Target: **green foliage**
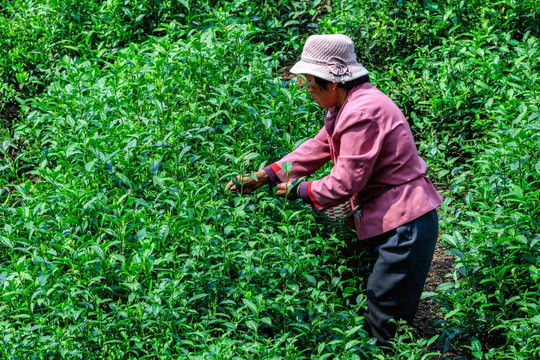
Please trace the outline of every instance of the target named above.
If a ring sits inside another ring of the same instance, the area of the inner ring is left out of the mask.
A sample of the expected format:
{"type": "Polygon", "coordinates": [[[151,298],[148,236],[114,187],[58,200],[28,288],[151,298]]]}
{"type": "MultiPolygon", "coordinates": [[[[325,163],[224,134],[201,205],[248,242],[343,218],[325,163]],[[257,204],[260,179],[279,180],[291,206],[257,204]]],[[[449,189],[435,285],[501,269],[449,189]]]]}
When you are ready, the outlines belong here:
{"type": "Polygon", "coordinates": [[[308,29],[316,29],[315,19],[325,8],[319,6],[321,0],[310,3],[283,1],[277,3],[265,1],[248,2],[243,0],[217,2],[207,0],[187,1],[158,0],[146,1],[111,0],[107,1],[28,1],[14,0],[0,4],[0,78],[2,82],[0,89],[0,101],[6,102],[16,96],[25,98],[40,92],[52,80],[51,67],[65,55],[87,59],[95,59],[127,47],[132,43],[140,43],[152,36],[171,36],[175,38],[189,39],[199,31],[210,27],[237,24],[249,25],[254,29],[249,35],[253,40],[267,43],[274,50],[282,50],[288,53],[301,50],[303,33],[308,29]]]}
{"type": "Polygon", "coordinates": [[[294,145],[290,140],[314,135],[316,127],[290,125],[290,118],[307,118],[312,107],[305,93],[274,78],[278,58],[265,55],[265,45],[248,41],[255,30],[247,24],[219,22],[189,38],[155,37],[94,59],[64,56],[51,67],[51,81],[40,95],[21,101],[22,120],[14,124],[13,134],[20,157],[12,158],[6,148],[3,189],[0,237],[3,258],[0,266],[2,355],[27,359],[38,351],[43,358],[161,358],[193,356],[204,358],[265,357],[326,358],[328,353],[368,358],[371,352],[380,353],[362,328],[365,299],[358,291],[363,276],[355,276],[341,253],[344,244],[318,236],[318,225],[296,206],[281,207],[283,202],[265,190],[247,198],[225,193],[222,184],[234,175],[250,170],[266,159],[279,157],[276,148],[288,152],[294,145]],[[23,174],[10,170],[24,164],[28,171],[23,174]]]}
{"type": "Polygon", "coordinates": [[[11,1],[0,3],[0,251],[0,353],[6,358],[208,358],[383,359],[435,358],[437,344],[445,351],[455,348],[471,359],[535,358],[539,357],[540,239],[538,213],[540,208],[539,69],[539,1],[342,1],[338,2],[248,1],[11,1]],[[457,259],[450,280],[431,295],[443,305],[444,320],[437,324],[438,335],[421,340],[405,325],[384,354],[364,332],[363,256],[333,236],[328,237],[302,207],[276,199],[271,189],[245,197],[224,192],[223,185],[233,176],[259,168],[287,152],[318,131],[323,114],[293,82],[283,82],[277,74],[298,56],[306,36],[314,32],[343,32],[354,38],[358,57],[371,73],[373,83],[396,100],[411,123],[421,153],[430,166],[430,176],[443,191],[441,241],[457,259]],[[21,115],[10,120],[3,113],[16,102],[21,115]]]}

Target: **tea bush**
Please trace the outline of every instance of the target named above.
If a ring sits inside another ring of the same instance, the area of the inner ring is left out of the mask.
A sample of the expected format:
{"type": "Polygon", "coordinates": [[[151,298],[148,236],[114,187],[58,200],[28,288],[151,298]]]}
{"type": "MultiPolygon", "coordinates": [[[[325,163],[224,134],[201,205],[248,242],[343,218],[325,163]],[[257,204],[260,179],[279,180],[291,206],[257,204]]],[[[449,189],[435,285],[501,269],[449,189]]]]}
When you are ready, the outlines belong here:
{"type": "MultiPolygon", "coordinates": [[[[2,83],[0,98],[4,104],[15,96],[26,98],[40,92],[51,80],[51,67],[65,55],[82,58],[95,59],[127,47],[131,43],[140,43],[152,36],[172,36],[176,38],[188,39],[200,30],[215,26],[218,19],[222,22],[249,24],[258,30],[249,33],[253,40],[263,41],[271,46],[267,52],[278,50],[297,53],[301,47],[303,32],[316,29],[315,18],[326,11],[326,7],[319,6],[320,0],[309,3],[256,1],[248,4],[245,0],[227,1],[210,1],[206,0],[188,1],[124,1],[120,0],[100,1],[26,1],[14,0],[0,4],[0,76],[2,83]]],[[[286,59],[281,55],[281,62],[286,59]]]]}
{"type": "Polygon", "coordinates": [[[11,173],[1,209],[3,228],[0,238],[4,253],[0,270],[3,292],[0,325],[5,336],[0,344],[3,355],[24,358],[39,352],[43,358],[114,358],[199,356],[204,357],[267,357],[326,358],[330,354],[368,357],[367,353],[380,353],[361,327],[365,299],[358,290],[361,277],[355,277],[340,254],[343,243],[318,236],[318,225],[304,216],[306,212],[263,191],[252,197],[239,197],[224,193],[222,185],[229,177],[257,166],[267,157],[277,157],[276,144],[286,151],[292,148],[291,140],[313,135],[317,128],[292,125],[290,119],[306,117],[313,106],[295,86],[288,88],[274,77],[277,60],[264,55],[265,47],[249,42],[249,26],[236,23],[211,27],[189,40],[151,39],[93,61],[65,56],[53,68],[52,80],[43,93],[22,103],[23,120],[16,124],[14,138],[19,140],[21,156],[11,160],[10,169],[25,164],[33,178],[11,173]],[[258,141],[255,133],[267,140],[258,141]]]}

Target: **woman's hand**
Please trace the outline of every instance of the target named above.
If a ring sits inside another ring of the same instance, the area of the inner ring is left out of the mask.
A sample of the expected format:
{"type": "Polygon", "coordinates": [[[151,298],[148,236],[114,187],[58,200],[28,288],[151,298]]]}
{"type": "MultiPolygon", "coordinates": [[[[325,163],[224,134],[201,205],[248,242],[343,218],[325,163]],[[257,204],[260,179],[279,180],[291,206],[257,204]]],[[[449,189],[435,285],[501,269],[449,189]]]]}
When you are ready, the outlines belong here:
{"type": "Polygon", "coordinates": [[[284,182],[279,184],[276,186],[277,190],[277,195],[280,196],[287,197],[287,199],[292,200],[299,198],[297,190],[293,185],[294,180],[289,180],[288,182],[284,182]],[[292,187],[293,187],[289,192],[288,189],[292,187]]]}
{"type": "Polygon", "coordinates": [[[242,190],[242,194],[250,194],[251,192],[268,183],[269,181],[267,174],[264,170],[260,170],[254,174],[248,174],[240,175],[236,176],[236,184],[231,180],[226,186],[226,190],[233,192],[237,192],[242,190]]]}

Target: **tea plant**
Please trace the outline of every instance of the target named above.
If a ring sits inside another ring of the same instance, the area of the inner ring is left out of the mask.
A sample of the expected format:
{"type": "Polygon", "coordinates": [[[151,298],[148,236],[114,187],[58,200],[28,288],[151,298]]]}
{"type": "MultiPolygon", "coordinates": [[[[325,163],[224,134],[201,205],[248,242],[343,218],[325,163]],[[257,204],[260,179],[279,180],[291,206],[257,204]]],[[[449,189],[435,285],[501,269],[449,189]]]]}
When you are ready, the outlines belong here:
{"type": "Polygon", "coordinates": [[[147,356],[247,356],[251,354],[308,358],[315,347],[320,358],[329,353],[359,354],[377,350],[363,333],[358,307],[365,306],[361,297],[341,299],[341,293],[356,288],[351,272],[339,256],[340,245],[317,236],[317,225],[295,208],[282,209],[279,201],[265,191],[251,197],[237,197],[223,192],[223,179],[248,170],[267,157],[277,157],[273,146],[280,141],[284,150],[293,146],[288,139],[311,136],[316,128],[296,127],[292,135],[282,128],[298,109],[291,105],[291,100],[308,109],[307,95],[272,78],[275,62],[260,45],[248,43],[249,25],[230,24],[201,31],[196,39],[178,41],[162,38],[131,46],[112,56],[104,56],[95,62],[64,56],[54,69],[54,80],[42,95],[21,104],[25,119],[15,126],[15,136],[22,140],[27,162],[38,181],[16,179],[5,187],[9,194],[2,208],[2,245],[8,254],[1,267],[3,296],[1,325],[4,335],[2,351],[12,357],[27,357],[39,350],[44,357],[81,358],[96,357],[123,358],[147,356]],[[254,128],[268,140],[260,143],[253,136],[254,128]],[[271,139],[281,133],[286,134],[281,140],[271,139]]]}

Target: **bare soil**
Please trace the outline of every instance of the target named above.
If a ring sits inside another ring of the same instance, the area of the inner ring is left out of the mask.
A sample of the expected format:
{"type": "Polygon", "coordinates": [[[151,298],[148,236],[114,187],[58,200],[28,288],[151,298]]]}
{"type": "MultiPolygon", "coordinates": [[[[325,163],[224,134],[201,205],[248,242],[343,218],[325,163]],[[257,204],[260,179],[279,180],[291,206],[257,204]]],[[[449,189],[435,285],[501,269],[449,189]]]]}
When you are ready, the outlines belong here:
{"type": "Polygon", "coordinates": [[[0,106],[0,135],[8,137],[12,144],[0,154],[0,160],[8,159],[11,162],[17,162],[19,167],[16,172],[16,176],[10,175],[8,182],[15,182],[21,179],[26,180],[31,180],[34,182],[38,180],[38,177],[30,173],[33,167],[32,164],[26,162],[18,157],[28,148],[24,144],[24,137],[19,135],[16,140],[14,138],[14,130],[16,123],[20,121],[22,114],[19,104],[15,101],[11,101],[0,106]]]}
{"type": "MultiPolygon", "coordinates": [[[[441,333],[438,329],[437,323],[442,322],[444,318],[443,314],[439,310],[441,304],[434,299],[430,298],[421,299],[413,324],[417,338],[430,338],[441,333]]],[[[443,283],[450,281],[448,278],[452,272],[454,260],[453,256],[447,253],[447,249],[443,247],[436,247],[431,267],[424,288],[424,292],[435,292],[438,286],[443,283]]],[[[438,359],[465,359],[458,349],[442,353],[442,349],[443,343],[436,342],[427,350],[440,353],[438,359]]]]}
{"type": "Polygon", "coordinates": [[[17,121],[21,114],[19,105],[13,101],[6,104],[0,112],[0,128],[5,128],[9,130],[10,136],[13,136],[13,123],[17,121]]]}

